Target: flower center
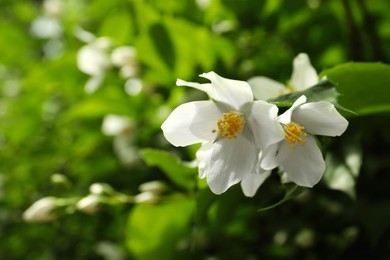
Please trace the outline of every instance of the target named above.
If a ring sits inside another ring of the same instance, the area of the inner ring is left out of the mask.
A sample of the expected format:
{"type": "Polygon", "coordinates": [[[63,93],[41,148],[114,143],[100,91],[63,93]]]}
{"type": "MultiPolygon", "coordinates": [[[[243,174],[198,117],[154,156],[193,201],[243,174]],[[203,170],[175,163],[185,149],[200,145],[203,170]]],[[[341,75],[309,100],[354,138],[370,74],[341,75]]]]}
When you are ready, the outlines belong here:
{"type": "MultiPolygon", "coordinates": [[[[232,111],[231,112],[222,114],[223,117],[221,118],[217,121],[218,132],[218,138],[222,138],[225,137],[229,139],[237,139],[237,138],[241,133],[243,129],[245,124],[245,120],[242,114],[238,112],[232,111]]],[[[216,133],[217,131],[217,130],[213,128],[212,133],[216,133]]]]}
{"type": "Polygon", "coordinates": [[[297,142],[303,145],[305,144],[305,140],[301,137],[303,136],[307,136],[307,133],[303,131],[304,129],[304,127],[296,123],[292,122],[291,122],[287,124],[282,124],[283,128],[285,132],[285,136],[284,139],[287,143],[291,144],[295,144],[297,142]]]}

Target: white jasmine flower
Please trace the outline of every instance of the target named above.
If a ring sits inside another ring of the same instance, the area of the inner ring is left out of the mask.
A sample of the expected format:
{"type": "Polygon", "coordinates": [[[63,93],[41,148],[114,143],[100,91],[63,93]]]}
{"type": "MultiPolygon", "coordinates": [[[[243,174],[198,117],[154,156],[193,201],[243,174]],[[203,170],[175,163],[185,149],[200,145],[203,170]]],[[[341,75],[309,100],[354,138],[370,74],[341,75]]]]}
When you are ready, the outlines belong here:
{"type": "MultiPolygon", "coordinates": [[[[243,192],[245,196],[249,197],[253,197],[256,193],[259,188],[263,183],[269,176],[271,174],[270,170],[266,171],[262,169],[258,164],[255,167],[256,170],[246,175],[242,180],[240,184],[243,192]]],[[[206,161],[207,163],[212,155],[213,147],[213,142],[207,142],[202,144],[201,148],[197,151],[196,156],[196,161],[198,166],[199,174],[199,178],[205,178],[206,176],[205,170],[207,166],[206,161]]]]}
{"type": "Polygon", "coordinates": [[[49,221],[54,220],[56,216],[53,212],[53,211],[56,207],[56,200],[58,200],[54,197],[44,197],[33,203],[23,214],[23,219],[28,222],[45,222],[49,221]]]}
{"type": "Polygon", "coordinates": [[[334,105],[328,102],[316,102],[306,103],[306,97],[302,96],[294,102],[291,108],[281,115],[278,119],[284,130],[285,134],[284,140],[269,147],[262,156],[261,168],[270,170],[278,166],[282,166],[291,181],[301,186],[311,187],[318,183],[322,176],[325,170],[325,163],[321,152],[313,135],[333,136],[339,136],[344,133],[348,125],[348,121],[335,109],[334,105]]]}
{"type": "Polygon", "coordinates": [[[244,179],[253,172],[259,172],[257,165],[260,150],[283,139],[284,135],[283,130],[277,120],[278,107],[263,101],[253,101],[253,94],[247,82],[223,78],[212,71],[199,76],[209,79],[211,83],[202,84],[177,80],[176,85],[181,86],[189,86],[206,92],[212,100],[208,101],[196,101],[183,104],[176,108],[162,125],[163,134],[169,142],[176,146],[185,146],[197,143],[207,143],[209,151],[205,151],[199,173],[201,177],[206,177],[210,189],[217,194],[225,192],[228,188],[244,179]]]}
{"type": "Polygon", "coordinates": [[[257,76],[247,80],[252,89],[254,97],[261,100],[266,100],[278,97],[278,96],[297,91],[302,91],[307,89],[317,84],[319,81],[318,75],[314,67],[311,65],[309,57],[306,53],[300,53],[294,58],[293,63],[293,70],[291,78],[288,86],[287,87],[283,84],[269,78],[262,76],[257,76]]]}

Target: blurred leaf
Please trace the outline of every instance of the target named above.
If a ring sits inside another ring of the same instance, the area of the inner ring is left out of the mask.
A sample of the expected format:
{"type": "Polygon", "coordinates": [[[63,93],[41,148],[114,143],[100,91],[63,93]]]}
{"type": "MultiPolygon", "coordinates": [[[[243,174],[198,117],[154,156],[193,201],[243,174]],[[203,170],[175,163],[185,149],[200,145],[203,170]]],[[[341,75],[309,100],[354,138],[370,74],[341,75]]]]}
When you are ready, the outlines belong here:
{"type": "Polygon", "coordinates": [[[196,221],[198,222],[202,222],[205,218],[209,209],[217,199],[218,197],[217,195],[213,194],[209,188],[208,187],[206,188],[198,191],[196,198],[196,221]]]}
{"type": "Polygon", "coordinates": [[[141,153],[146,163],[150,166],[156,166],[160,168],[167,176],[171,181],[180,187],[190,190],[194,189],[196,182],[195,177],[197,173],[197,169],[193,167],[186,164],[177,157],[167,152],[161,150],[153,149],[144,149],[141,153]]]}
{"type": "Polygon", "coordinates": [[[191,225],[192,217],[195,205],[193,200],[182,201],[158,205],[146,205],[140,204],[134,207],[128,219],[127,236],[127,245],[129,249],[135,255],[136,259],[144,260],[165,259],[175,259],[175,254],[178,250],[178,244],[183,241],[182,239],[191,232],[191,225]]]}
{"type": "Polygon", "coordinates": [[[114,11],[105,18],[100,28],[99,32],[99,36],[109,37],[109,38],[113,39],[115,43],[121,45],[128,44],[128,41],[131,36],[133,32],[130,13],[122,11],[114,11]]]}
{"type": "Polygon", "coordinates": [[[390,111],[390,66],[380,63],[346,63],[324,71],[321,75],[325,75],[336,87],[340,93],[339,102],[342,105],[352,110],[361,115],[371,114],[390,111]]]}
{"type": "Polygon", "coordinates": [[[342,191],[349,195],[352,199],[356,198],[355,190],[356,180],[359,175],[362,162],[362,153],[361,149],[352,143],[346,147],[342,149],[342,156],[336,156],[331,153],[326,156],[326,163],[327,167],[325,172],[324,177],[325,182],[330,188],[342,191]]]}

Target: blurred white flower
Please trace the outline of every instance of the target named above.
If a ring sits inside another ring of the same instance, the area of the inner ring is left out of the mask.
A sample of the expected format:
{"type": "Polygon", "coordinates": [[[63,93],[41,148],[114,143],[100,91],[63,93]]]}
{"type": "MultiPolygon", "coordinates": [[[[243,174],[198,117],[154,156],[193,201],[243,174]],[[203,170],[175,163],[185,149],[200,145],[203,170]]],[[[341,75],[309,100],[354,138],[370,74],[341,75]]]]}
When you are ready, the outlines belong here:
{"type": "Polygon", "coordinates": [[[328,102],[316,102],[306,103],[306,97],[302,96],[294,102],[291,108],[278,117],[278,119],[284,130],[285,134],[284,140],[270,146],[264,152],[262,156],[261,166],[263,169],[270,170],[279,166],[283,167],[290,180],[300,186],[311,187],[318,183],[322,176],[325,170],[325,161],[313,135],[333,136],[339,136],[344,133],[348,125],[348,121],[335,109],[334,105],[328,102]]]}
{"type": "Polygon", "coordinates": [[[135,163],[139,159],[138,152],[138,148],[133,145],[135,127],[133,122],[128,117],[110,114],[104,117],[102,125],[102,131],[104,135],[110,136],[114,136],[114,150],[122,164],[128,166],[130,166],[135,163]]]}
{"type": "Polygon", "coordinates": [[[108,50],[111,45],[111,41],[107,38],[98,38],[95,40],[80,48],[77,54],[77,60],[78,68],[83,72],[88,75],[93,76],[98,76],[104,74],[111,65],[110,58],[108,52],[108,50]]]}
{"type": "Polygon", "coordinates": [[[97,212],[99,209],[99,204],[101,201],[101,199],[99,195],[95,194],[91,194],[87,196],[78,201],[76,205],[76,208],[79,210],[89,214],[93,214],[97,212]]]}
{"type": "Polygon", "coordinates": [[[48,16],[39,16],[32,21],[30,29],[31,34],[35,37],[45,39],[50,39],[57,38],[61,36],[63,32],[63,29],[59,21],[56,17],[48,16]]]}
{"type": "Polygon", "coordinates": [[[33,203],[23,214],[23,219],[28,222],[45,222],[53,220],[57,217],[56,216],[53,212],[53,211],[56,207],[56,200],[58,200],[54,197],[44,197],[33,203]]]}
{"type": "Polygon", "coordinates": [[[104,117],[102,125],[102,131],[104,135],[110,136],[114,136],[130,132],[131,131],[133,127],[133,123],[128,117],[111,114],[109,114],[104,117]]]}
{"type": "Polygon", "coordinates": [[[63,13],[63,9],[64,5],[63,0],[47,0],[43,1],[43,8],[46,14],[53,16],[59,16],[63,13]]]}
{"type": "Polygon", "coordinates": [[[114,49],[111,54],[111,60],[114,65],[119,67],[126,66],[137,66],[136,54],[136,50],[134,47],[130,46],[122,46],[114,49]]]}
{"type": "Polygon", "coordinates": [[[137,162],[139,159],[139,149],[135,146],[133,144],[133,139],[134,139],[132,135],[118,135],[114,137],[114,150],[119,159],[122,164],[126,166],[130,166],[137,162]]]}
{"type": "Polygon", "coordinates": [[[120,68],[120,74],[123,78],[127,79],[138,76],[139,70],[139,66],[138,61],[136,55],[136,50],[134,47],[130,46],[123,46],[115,48],[112,52],[111,57],[112,64],[120,68]]]}
{"type": "Polygon", "coordinates": [[[106,241],[102,241],[98,243],[97,244],[95,249],[97,254],[101,255],[105,260],[121,260],[125,259],[124,253],[122,249],[117,245],[111,242],[106,241]]]}
{"type": "Polygon", "coordinates": [[[318,75],[316,71],[310,62],[309,56],[305,53],[300,53],[294,58],[293,63],[293,70],[291,78],[289,83],[287,87],[283,84],[269,78],[262,76],[257,76],[249,79],[248,83],[251,87],[255,98],[261,100],[266,100],[278,97],[278,96],[297,91],[302,91],[316,85],[319,81],[318,75]]]}

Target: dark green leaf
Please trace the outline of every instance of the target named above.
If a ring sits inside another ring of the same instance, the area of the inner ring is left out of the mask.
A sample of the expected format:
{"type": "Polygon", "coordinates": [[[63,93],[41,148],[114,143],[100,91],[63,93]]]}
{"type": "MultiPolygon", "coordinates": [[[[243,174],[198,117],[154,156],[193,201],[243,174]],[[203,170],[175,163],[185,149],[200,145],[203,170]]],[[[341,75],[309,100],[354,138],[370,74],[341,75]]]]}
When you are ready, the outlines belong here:
{"type": "Polygon", "coordinates": [[[158,53],[162,59],[167,65],[170,69],[174,68],[175,64],[175,52],[173,44],[171,39],[166,29],[162,24],[158,23],[159,24],[155,24],[150,27],[150,36],[154,43],[154,45],[158,53]]]}
{"type": "Polygon", "coordinates": [[[277,98],[269,100],[271,102],[276,104],[281,107],[290,106],[301,96],[304,95],[307,97],[307,102],[314,102],[325,101],[330,102],[337,105],[337,99],[339,95],[332,83],[326,80],[322,80],[316,85],[303,91],[295,92],[277,97],[277,98]]]}

